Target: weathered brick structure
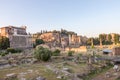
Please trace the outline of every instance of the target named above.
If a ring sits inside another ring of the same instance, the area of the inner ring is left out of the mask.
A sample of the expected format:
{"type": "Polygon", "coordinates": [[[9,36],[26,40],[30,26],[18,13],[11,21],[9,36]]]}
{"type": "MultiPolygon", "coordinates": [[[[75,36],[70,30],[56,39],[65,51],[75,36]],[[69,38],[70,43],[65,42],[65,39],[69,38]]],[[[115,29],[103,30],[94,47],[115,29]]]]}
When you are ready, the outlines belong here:
{"type": "Polygon", "coordinates": [[[5,36],[5,37],[9,38],[10,43],[10,47],[13,48],[31,48],[32,46],[32,37],[26,33],[26,26],[18,27],[11,26],[8,26],[0,28],[0,34],[1,36],[5,36]]]}
{"type": "Polygon", "coordinates": [[[37,33],[32,35],[32,40],[34,44],[35,42],[35,40],[38,39],[42,39],[45,43],[47,45],[51,47],[58,47],[65,48],[69,46],[70,47],[76,47],[77,48],[81,46],[81,45],[85,45],[87,41],[88,38],[85,36],[78,36],[77,34],[68,32],[64,33],[66,32],[63,33],[59,31],[51,31],[47,32],[41,33],[43,32],[39,33],[37,33]]]}
{"type": "Polygon", "coordinates": [[[47,45],[51,47],[58,46],[60,47],[60,35],[61,34],[52,32],[49,32],[41,34],[39,38],[43,40],[47,45]]]}
{"type": "Polygon", "coordinates": [[[120,47],[114,47],[113,50],[113,56],[117,56],[120,55],[120,47]]]}
{"type": "Polygon", "coordinates": [[[77,34],[71,34],[73,35],[69,35],[69,45],[73,44],[74,45],[80,45],[81,44],[81,40],[80,36],[75,35],[77,34]]]}
{"type": "Polygon", "coordinates": [[[60,34],[58,33],[49,32],[47,33],[43,33],[40,37],[40,39],[42,39],[46,42],[51,42],[55,41],[60,42],[60,34]]]}
{"type": "Polygon", "coordinates": [[[65,48],[65,52],[66,50],[68,53],[68,51],[81,52],[87,52],[87,47],[85,46],[81,46],[77,48],[71,48],[69,47],[65,48]]]}

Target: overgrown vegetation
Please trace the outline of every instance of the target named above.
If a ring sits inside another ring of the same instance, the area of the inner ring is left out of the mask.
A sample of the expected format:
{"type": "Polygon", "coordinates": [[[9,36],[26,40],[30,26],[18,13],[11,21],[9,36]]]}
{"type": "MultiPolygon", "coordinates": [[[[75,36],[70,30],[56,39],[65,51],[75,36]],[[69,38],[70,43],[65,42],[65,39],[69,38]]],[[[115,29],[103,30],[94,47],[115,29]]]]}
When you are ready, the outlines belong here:
{"type": "Polygon", "coordinates": [[[36,48],[34,52],[34,56],[38,61],[43,60],[41,61],[46,61],[50,60],[52,52],[47,48],[45,48],[41,46],[40,46],[36,48]]]}
{"type": "Polygon", "coordinates": [[[22,51],[23,50],[19,49],[8,48],[5,50],[1,50],[0,53],[1,56],[4,56],[10,53],[12,54],[15,53],[21,53],[22,51]]]}
{"type": "Polygon", "coordinates": [[[0,54],[2,56],[4,56],[8,54],[6,51],[1,51],[0,54]]]}
{"type": "Polygon", "coordinates": [[[57,49],[56,50],[52,52],[52,56],[60,56],[60,51],[61,50],[57,49]]]}
{"type": "Polygon", "coordinates": [[[88,38],[87,43],[87,45],[91,45],[92,42],[93,42],[94,45],[99,45],[101,43],[104,45],[109,45],[113,44],[114,41],[115,44],[120,43],[119,39],[120,35],[118,34],[114,34],[114,37],[112,37],[112,34],[100,34],[99,37],[94,37],[96,38],[91,37],[93,38],[88,38]],[[92,40],[93,40],[94,41],[92,41],[92,40]]]}
{"type": "Polygon", "coordinates": [[[95,70],[91,70],[89,74],[85,77],[84,76],[83,80],[90,80],[97,75],[99,75],[101,73],[105,72],[114,66],[110,63],[107,63],[107,66],[105,66],[100,69],[101,68],[96,68],[95,70]]]}
{"type": "Polygon", "coordinates": [[[35,43],[33,46],[34,48],[38,45],[46,43],[41,39],[37,39],[36,38],[35,43]]]}
{"type": "Polygon", "coordinates": [[[10,47],[10,43],[8,38],[6,37],[0,36],[0,48],[1,50],[6,49],[9,47],[10,47]]]}
{"type": "Polygon", "coordinates": [[[73,56],[74,51],[69,51],[68,54],[68,56],[73,56]]]}
{"type": "Polygon", "coordinates": [[[18,53],[23,52],[21,51],[23,50],[19,49],[7,48],[7,53],[18,53]]]}
{"type": "Polygon", "coordinates": [[[120,80],[120,75],[119,77],[115,80],[120,80]]]}

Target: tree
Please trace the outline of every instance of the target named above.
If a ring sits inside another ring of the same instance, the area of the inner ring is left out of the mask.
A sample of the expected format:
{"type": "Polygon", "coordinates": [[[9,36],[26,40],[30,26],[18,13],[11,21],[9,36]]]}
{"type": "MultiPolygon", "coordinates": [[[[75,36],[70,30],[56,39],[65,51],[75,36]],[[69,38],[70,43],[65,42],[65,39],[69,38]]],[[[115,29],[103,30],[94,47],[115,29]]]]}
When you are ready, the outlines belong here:
{"type": "Polygon", "coordinates": [[[87,41],[87,45],[94,45],[92,44],[96,45],[99,45],[100,41],[99,42],[99,38],[89,38],[87,41]]]}
{"type": "Polygon", "coordinates": [[[87,45],[91,45],[91,39],[90,37],[87,41],[87,45]]]}
{"type": "Polygon", "coordinates": [[[112,38],[111,34],[108,34],[108,39],[104,41],[104,44],[108,45],[112,44],[112,38]]]}
{"type": "Polygon", "coordinates": [[[103,40],[103,35],[101,33],[99,36],[99,39],[103,40]]]}
{"type": "Polygon", "coordinates": [[[8,38],[6,37],[0,36],[0,49],[8,49],[6,48],[10,47],[10,43],[8,38]]]}
{"type": "Polygon", "coordinates": [[[111,41],[112,37],[109,33],[108,36],[108,41],[111,41]]]}
{"type": "Polygon", "coordinates": [[[115,44],[120,43],[119,38],[120,37],[119,34],[115,34],[114,37],[114,42],[115,44]]]}
{"type": "Polygon", "coordinates": [[[35,42],[36,47],[38,45],[46,43],[41,39],[36,39],[35,42]]]}
{"type": "Polygon", "coordinates": [[[93,41],[94,46],[95,45],[99,45],[100,43],[99,38],[94,38],[93,41]]]}
{"type": "Polygon", "coordinates": [[[38,47],[37,46],[34,52],[34,56],[38,61],[43,60],[41,61],[46,61],[50,60],[51,56],[51,52],[52,53],[48,48],[44,48],[41,46],[38,47]]]}
{"type": "Polygon", "coordinates": [[[106,34],[100,34],[99,37],[101,46],[103,43],[103,45],[107,45],[112,44],[112,40],[111,42],[112,37],[109,33],[108,35],[106,34]],[[108,36],[108,37],[107,38],[107,36],[108,36]]]}

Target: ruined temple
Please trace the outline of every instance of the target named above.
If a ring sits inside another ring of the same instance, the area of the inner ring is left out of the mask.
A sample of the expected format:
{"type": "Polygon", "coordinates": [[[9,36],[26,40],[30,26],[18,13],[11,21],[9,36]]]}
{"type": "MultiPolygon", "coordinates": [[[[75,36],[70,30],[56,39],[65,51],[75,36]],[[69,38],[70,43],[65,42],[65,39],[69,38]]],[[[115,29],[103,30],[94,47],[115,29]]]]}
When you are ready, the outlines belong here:
{"type": "Polygon", "coordinates": [[[78,34],[73,34],[71,35],[70,33],[69,38],[69,45],[78,46],[79,47],[82,43],[81,44],[81,40],[80,36],[76,35],[78,34]]]}
{"type": "Polygon", "coordinates": [[[26,30],[26,26],[19,27],[11,26],[8,26],[0,28],[0,34],[1,36],[5,36],[5,37],[9,38],[10,43],[10,47],[13,48],[23,48],[21,49],[27,48],[31,48],[32,46],[32,40],[31,42],[32,38],[29,34],[27,34],[26,30]]]}
{"type": "Polygon", "coordinates": [[[87,41],[88,38],[85,36],[80,36],[73,32],[65,30],[58,31],[54,30],[55,31],[49,31],[43,32],[43,31],[32,35],[32,40],[34,44],[35,42],[35,40],[38,39],[42,39],[45,43],[47,45],[50,47],[60,47],[65,49],[67,47],[72,47],[70,48],[74,47],[78,48],[82,45],[85,45],[87,41]]]}
{"type": "Polygon", "coordinates": [[[60,46],[61,41],[60,38],[60,33],[48,32],[46,33],[41,34],[39,38],[41,39],[47,44],[52,47],[53,46],[60,46]]]}

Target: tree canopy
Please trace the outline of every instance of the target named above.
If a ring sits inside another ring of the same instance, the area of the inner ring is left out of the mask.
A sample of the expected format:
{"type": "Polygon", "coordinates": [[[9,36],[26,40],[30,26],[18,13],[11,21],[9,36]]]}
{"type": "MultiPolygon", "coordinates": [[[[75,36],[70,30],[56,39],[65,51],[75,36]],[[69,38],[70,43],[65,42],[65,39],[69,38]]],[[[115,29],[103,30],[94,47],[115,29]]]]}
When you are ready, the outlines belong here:
{"type": "Polygon", "coordinates": [[[10,47],[10,43],[8,38],[6,37],[0,36],[0,49],[8,49],[6,48],[10,47]]]}

